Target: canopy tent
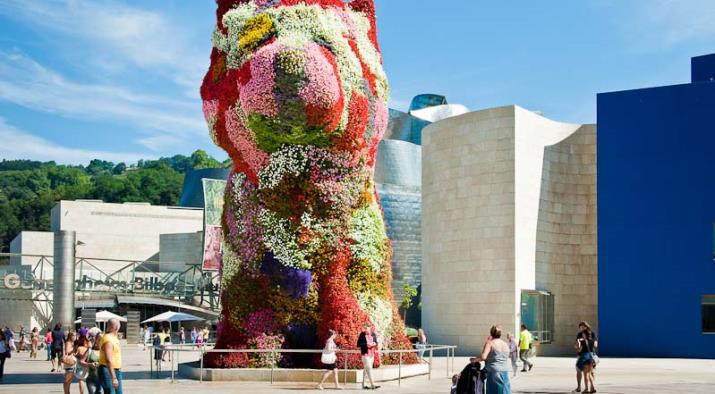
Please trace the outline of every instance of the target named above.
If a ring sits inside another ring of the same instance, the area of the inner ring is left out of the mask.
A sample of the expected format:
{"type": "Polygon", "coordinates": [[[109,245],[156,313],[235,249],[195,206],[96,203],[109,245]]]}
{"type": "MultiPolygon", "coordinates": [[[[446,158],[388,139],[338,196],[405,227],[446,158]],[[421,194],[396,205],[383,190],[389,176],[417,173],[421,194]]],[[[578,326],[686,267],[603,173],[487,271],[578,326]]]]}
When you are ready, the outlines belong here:
{"type": "Polygon", "coordinates": [[[145,320],[141,323],[162,322],[172,322],[191,321],[201,321],[206,319],[186,313],[180,312],[168,311],[145,320]]]}
{"type": "MultiPolygon", "coordinates": [[[[101,323],[106,323],[109,319],[113,318],[117,319],[120,323],[127,323],[127,318],[117,315],[106,310],[96,312],[96,322],[101,323]]],[[[81,324],[83,318],[79,317],[75,322],[75,324],[81,324]]]]}

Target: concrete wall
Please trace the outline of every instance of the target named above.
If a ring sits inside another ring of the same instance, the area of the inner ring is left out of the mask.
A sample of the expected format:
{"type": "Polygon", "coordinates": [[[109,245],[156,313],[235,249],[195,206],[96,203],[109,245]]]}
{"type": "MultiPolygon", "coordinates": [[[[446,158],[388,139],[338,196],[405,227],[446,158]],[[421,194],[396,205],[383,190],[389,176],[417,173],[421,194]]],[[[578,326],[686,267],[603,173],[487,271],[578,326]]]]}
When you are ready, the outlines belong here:
{"type": "Polygon", "coordinates": [[[203,251],[203,231],[198,232],[174,234],[160,234],[160,252],[159,261],[161,262],[158,270],[164,272],[173,272],[182,271],[186,269],[188,265],[192,265],[201,264],[203,251]]]}
{"type": "Polygon", "coordinates": [[[536,290],[549,290],[554,296],[554,330],[552,343],[540,345],[539,355],[564,355],[572,352],[578,321],[588,321],[598,333],[597,308],[598,293],[597,288],[596,217],[596,130],[594,125],[585,125],[564,140],[545,149],[536,241],[536,290]]]}
{"type": "MultiPolygon", "coordinates": [[[[52,262],[53,252],[54,233],[50,232],[28,231],[21,231],[12,241],[10,245],[10,253],[17,254],[24,254],[48,256],[48,260],[52,262]]],[[[37,264],[40,258],[39,257],[19,256],[13,256],[11,259],[11,265],[29,265],[33,266],[37,264]]],[[[51,278],[51,267],[49,267],[50,276],[51,278]]]]}
{"type": "Polygon", "coordinates": [[[107,270],[118,269],[124,263],[93,260],[103,258],[110,259],[142,261],[147,260],[159,260],[160,242],[160,234],[193,233],[203,230],[203,210],[197,209],[168,207],[145,204],[117,204],[77,200],[79,201],[60,201],[51,211],[51,227],[53,231],[64,230],[73,230],[77,232],[77,257],[86,257],[99,267],[107,270]]]}
{"type": "Polygon", "coordinates": [[[521,290],[545,290],[554,294],[557,301],[554,335],[565,335],[559,342],[543,348],[554,354],[570,354],[573,350],[564,344],[573,341],[574,326],[582,316],[595,317],[595,152],[595,127],[560,123],[516,106],[510,106],[474,112],[433,123],[423,131],[423,294],[423,324],[433,342],[456,344],[463,355],[479,352],[492,324],[501,324],[506,331],[516,332],[521,320],[521,290]],[[566,298],[573,293],[591,297],[586,313],[580,313],[566,298]],[[554,216],[551,210],[573,209],[578,215],[554,216]],[[570,281],[576,278],[586,283],[585,290],[575,289],[570,281]],[[572,250],[562,250],[564,236],[577,247],[572,250]],[[570,267],[566,276],[564,266],[572,264],[578,268],[570,267]],[[537,250],[541,259],[537,268],[537,250]],[[579,275],[570,275],[575,268],[579,275]]]}

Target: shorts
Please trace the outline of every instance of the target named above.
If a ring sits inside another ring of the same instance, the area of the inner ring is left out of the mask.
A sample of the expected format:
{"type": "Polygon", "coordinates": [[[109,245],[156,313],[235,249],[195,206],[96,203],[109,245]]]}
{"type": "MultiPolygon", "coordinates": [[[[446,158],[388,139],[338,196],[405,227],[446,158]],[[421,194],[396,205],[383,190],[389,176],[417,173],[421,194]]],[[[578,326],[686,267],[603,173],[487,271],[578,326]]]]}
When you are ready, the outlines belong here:
{"type": "Polygon", "coordinates": [[[592,353],[588,352],[586,352],[578,357],[577,361],[576,366],[579,371],[584,371],[582,370],[586,367],[585,366],[589,365],[593,366],[593,360],[592,353]]]}
{"type": "Polygon", "coordinates": [[[323,364],[325,369],[330,370],[338,369],[337,368],[337,364],[335,363],[331,363],[333,364],[323,364]]]}
{"type": "Polygon", "coordinates": [[[51,359],[56,359],[54,358],[60,359],[62,355],[63,351],[63,349],[59,348],[52,348],[51,353],[51,359]]]}

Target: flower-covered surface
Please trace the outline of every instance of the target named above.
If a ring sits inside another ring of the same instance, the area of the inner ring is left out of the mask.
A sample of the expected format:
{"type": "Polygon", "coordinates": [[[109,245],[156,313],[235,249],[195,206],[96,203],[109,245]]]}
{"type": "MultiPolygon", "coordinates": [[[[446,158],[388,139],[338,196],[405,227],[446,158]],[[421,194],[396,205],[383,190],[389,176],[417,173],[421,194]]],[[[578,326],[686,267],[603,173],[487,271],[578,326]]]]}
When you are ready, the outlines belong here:
{"type": "MultiPolygon", "coordinates": [[[[390,246],[372,178],[375,153],[387,125],[389,90],[377,41],[373,0],[217,0],[217,26],[213,36],[212,62],[201,89],[204,113],[213,140],[229,153],[235,164],[226,189],[223,223],[225,243],[222,271],[222,310],[216,347],[244,349],[321,348],[330,328],[340,333],[336,343],[343,349],[354,349],[363,324],[369,322],[377,328],[381,345],[388,350],[410,348],[391,291],[390,246]]],[[[317,363],[318,356],[259,354],[208,354],[207,364],[217,367],[305,366],[317,363]]],[[[359,354],[347,359],[352,367],[360,366],[359,354]]],[[[404,363],[417,361],[405,356],[404,363]]],[[[386,356],[382,362],[395,361],[386,356]]]]}

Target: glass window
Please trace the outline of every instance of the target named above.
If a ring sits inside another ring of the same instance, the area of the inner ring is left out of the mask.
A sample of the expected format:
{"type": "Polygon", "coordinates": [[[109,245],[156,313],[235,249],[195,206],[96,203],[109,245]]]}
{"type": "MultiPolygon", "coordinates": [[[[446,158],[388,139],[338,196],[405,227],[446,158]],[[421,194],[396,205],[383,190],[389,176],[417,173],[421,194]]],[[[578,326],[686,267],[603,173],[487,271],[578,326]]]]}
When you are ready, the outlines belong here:
{"type": "Polygon", "coordinates": [[[542,343],[549,343],[553,340],[554,314],[554,295],[545,291],[522,290],[521,299],[521,322],[526,325],[536,340],[538,340],[542,343]]]}
{"type": "Polygon", "coordinates": [[[701,300],[702,316],[702,333],[715,333],[715,295],[703,295],[701,300]]]}

